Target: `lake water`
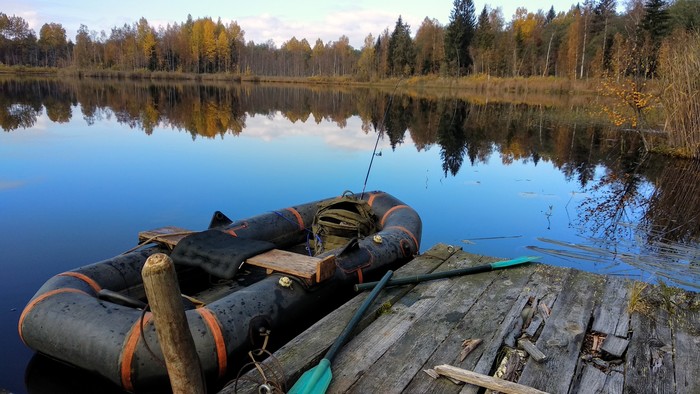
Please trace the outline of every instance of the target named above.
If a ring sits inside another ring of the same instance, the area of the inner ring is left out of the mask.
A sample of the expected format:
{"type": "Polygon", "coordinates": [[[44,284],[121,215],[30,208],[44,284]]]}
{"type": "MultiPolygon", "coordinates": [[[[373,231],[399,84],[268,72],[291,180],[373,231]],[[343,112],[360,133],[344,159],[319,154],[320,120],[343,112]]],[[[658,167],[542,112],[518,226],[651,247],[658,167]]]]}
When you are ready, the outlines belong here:
{"type": "Polygon", "coordinates": [[[506,258],[537,254],[543,263],[696,289],[700,288],[699,243],[700,224],[700,165],[696,162],[677,161],[643,154],[638,134],[612,129],[590,113],[591,104],[567,97],[535,98],[536,104],[524,104],[517,100],[458,99],[451,95],[407,94],[368,89],[305,88],[292,85],[213,85],[47,79],[43,80],[0,80],[0,188],[0,246],[5,282],[0,299],[1,326],[0,387],[16,393],[94,390],[94,386],[68,383],[59,366],[33,356],[17,337],[17,322],[23,307],[41,285],[52,275],[116,255],[136,245],[138,231],[171,225],[197,230],[207,228],[212,212],[220,210],[235,219],[340,194],[347,190],[385,190],[415,208],[423,219],[422,251],[441,241],[471,252],[506,258]]]}

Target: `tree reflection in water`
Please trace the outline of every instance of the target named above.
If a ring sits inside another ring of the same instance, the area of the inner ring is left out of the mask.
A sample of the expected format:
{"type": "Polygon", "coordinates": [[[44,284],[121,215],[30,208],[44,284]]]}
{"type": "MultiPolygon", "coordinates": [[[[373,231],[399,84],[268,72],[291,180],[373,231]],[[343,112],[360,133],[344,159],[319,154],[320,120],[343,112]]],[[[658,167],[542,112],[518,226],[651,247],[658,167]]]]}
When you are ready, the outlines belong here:
{"type": "Polygon", "coordinates": [[[542,104],[524,104],[516,100],[498,100],[490,103],[436,95],[402,94],[367,88],[340,88],[234,84],[204,85],[193,82],[174,84],[146,81],[63,80],[54,79],[28,80],[0,79],[0,126],[7,132],[19,132],[34,125],[44,112],[52,122],[67,122],[79,112],[88,124],[110,118],[150,135],[158,127],[188,132],[193,139],[233,136],[245,133],[246,121],[253,116],[282,116],[292,122],[331,120],[343,129],[350,117],[360,117],[364,133],[383,133],[394,149],[407,141],[407,133],[418,151],[439,147],[444,177],[457,175],[467,159],[471,165],[486,162],[496,151],[505,165],[517,162],[550,162],[570,180],[579,184],[588,197],[580,203],[580,216],[571,221],[591,243],[575,245],[549,239],[541,240],[554,247],[531,247],[541,252],[611,263],[622,262],[656,275],[694,286],[700,283],[698,244],[700,237],[700,164],[696,161],[680,161],[644,153],[637,134],[613,129],[602,120],[590,115],[589,106],[578,106],[567,95],[542,104]]]}

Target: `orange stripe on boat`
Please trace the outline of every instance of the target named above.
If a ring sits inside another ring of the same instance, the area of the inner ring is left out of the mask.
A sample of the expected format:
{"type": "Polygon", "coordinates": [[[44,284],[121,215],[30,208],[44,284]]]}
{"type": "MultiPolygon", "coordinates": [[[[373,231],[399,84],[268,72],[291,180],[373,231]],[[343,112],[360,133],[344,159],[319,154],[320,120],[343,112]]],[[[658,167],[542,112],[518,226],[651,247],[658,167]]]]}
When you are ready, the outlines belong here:
{"type": "Polygon", "coordinates": [[[226,345],[219,321],[213,312],[205,308],[199,308],[194,311],[200,314],[212,334],[215,343],[218,363],[219,371],[219,378],[225,376],[227,369],[227,361],[228,357],[226,347],[226,345]]]}
{"type": "Polygon", "coordinates": [[[244,229],[248,227],[248,223],[247,222],[243,222],[242,224],[238,226],[233,228],[229,228],[228,230],[225,230],[225,232],[235,237],[238,237],[236,230],[239,230],[244,229]]]}
{"type": "Polygon", "coordinates": [[[305,229],[305,225],[302,217],[299,212],[295,209],[290,207],[291,208],[286,208],[286,210],[290,211],[296,218],[299,225],[299,229],[301,230],[305,229]]]}
{"type": "Polygon", "coordinates": [[[102,289],[101,287],[96,281],[89,277],[83,274],[77,272],[69,271],[70,272],[66,272],[56,275],[58,276],[62,276],[73,277],[81,280],[88,284],[96,293],[99,293],[102,289]]]}
{"type": "Polygon", "coordinates": [[[383,227],[386,220],[390,214],[399,209],[411,208],[406,205],[397,205],[388,210],[382,218],[380,224],[383,227]]]}
{"type": "Polygon", "coordinates": [[[419,243],[417,239],[413,233],[404,227],[402,226],[392,226],[384,230],[395,228],[405,233],[410,236],[410,237],[413,241],[416,248],[417,250],[419,247],[419,243]]]}
{"type": "Polygon", "coordinates": [[[378,196],[384,194],[382,193],[375,193],[371,194],[367,202],[370,207],[373,205],[374,201],[374,199],[378,196]]]}
{"type": "Polygon", "coordinates": [[[363,282],[363,275],[362,270],[363,269],[359,268],[357,269],[358,283],[358,284],[362,284],[363,282]]]}
{"type": "Polygon", "coordinates": [[[23,337],[22,330],[23,322],[26,317],[35,306],[42,301],[54,295],[62,293],[79,293],[88,296],[93,297],[81,290],[72,288],[60,288],[45,293],[34,299],[26,306],[21,315],[19,319],[18,328],[20,339],[26,344],[23,337]]]}
{"type": "Polygon", "coordinates": [[[148,311],[143,318],[144,319],[138,318],[127,335],[127,338],[124,344],[121,356],[121,379],[123,388],[128,391],[133,391],[132,375],[132,371],[131,367],[135,351],[141,336],[141,325],[146,326],[152,318],[152,314],[148,311]]]}

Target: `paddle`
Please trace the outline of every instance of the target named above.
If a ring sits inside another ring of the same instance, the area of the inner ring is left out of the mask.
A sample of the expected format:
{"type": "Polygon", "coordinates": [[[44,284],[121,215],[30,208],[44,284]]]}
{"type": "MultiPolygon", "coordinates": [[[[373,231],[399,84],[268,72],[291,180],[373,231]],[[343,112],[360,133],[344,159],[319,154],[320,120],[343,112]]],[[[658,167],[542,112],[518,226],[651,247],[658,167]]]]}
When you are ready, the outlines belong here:
{"type": "MultiPolygon", "coordinates": [[[[417,283],[430,280],[446,278],[456,276],[480,273],[527,263],[540,258],[539,256],[527,256],[516,258],[511,260],[496,262],[488,264],[472,267],[421,275],[412,276],[390,280],[386,285],[386,287],[417,283]]],[[[364,291],[372,288],[379,282],[366,282],[368,283],[356,284],[354,287],[355,291],[364,291]]]]}
{"type": "Polygon", "coordinates": [[[373,282],[376,284],[373,289],[342,332],[317,366],[305,372],[300,378],[292,387],[288,394],[325,393],[332,379],[331,362],[350,334],[362,317],[362,316],[376,298],[381,290],[389,280],[393,273],[390,269],[379,282],[373,282]]]}

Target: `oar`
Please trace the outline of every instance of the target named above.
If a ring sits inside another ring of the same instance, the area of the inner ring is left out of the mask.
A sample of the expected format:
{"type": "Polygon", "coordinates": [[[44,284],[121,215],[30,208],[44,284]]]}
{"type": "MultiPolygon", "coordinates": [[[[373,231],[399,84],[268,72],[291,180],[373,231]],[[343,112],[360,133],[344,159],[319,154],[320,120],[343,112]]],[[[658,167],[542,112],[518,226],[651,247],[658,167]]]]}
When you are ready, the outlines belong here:
{"type": "Polygon", "coordinates": [[[350,334],[374,300],[393,274],[393,271],[389,270],[376,285],[372,291],[357,311],[343,331],[333,344],[324,357],[317,366],[305,372],[297,382],[292,387],[288,394],[325,393],[332,379],[331,362],[350,334]]]}
{"type": "MultiPolygon", "coordinates": [[[[539,256],[526,256],[504,261],[496,262],[478,266],[427,274],[412,276],[390,280],[386,285],[386,287],[417,283],[430,280],[446,278],[450,277],[480,273],[523,264],[533,261],[540,258],[539,256]]],[[[366,282],[368,283],[356,284],[354,287],[355,291],[362,291],[370,289],[377,285],[378,282],[366,282]]]]}

